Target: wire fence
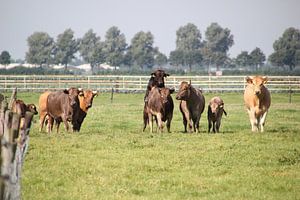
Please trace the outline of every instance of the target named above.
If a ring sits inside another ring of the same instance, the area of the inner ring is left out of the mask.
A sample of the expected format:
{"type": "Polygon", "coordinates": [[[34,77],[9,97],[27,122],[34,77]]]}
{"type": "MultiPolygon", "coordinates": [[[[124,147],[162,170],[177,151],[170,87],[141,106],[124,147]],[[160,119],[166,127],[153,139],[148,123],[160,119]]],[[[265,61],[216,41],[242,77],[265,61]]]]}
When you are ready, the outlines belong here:
{"type": "MultiPolygon", "coordinates": [[[[105,92],[111,91],[112,89],[116,92],[145,92],[150,76],[130,76],[110,75],[88,76],[65,75],[67,76],[56,75],[0,75],[0,92],[7,92],[11,91],[15,88],[17,88],[19,92],[41,92],[47,90],[59,90],[71,87],[77,87],[105,92]]],[[[181,81],[190,81],[194,87],[200,88],[205,92],[242,92],[246,85],[246,76],[171,76],[166,78],[166,82],[165,83],[166,87],[173,87],[176,91],[181,81]]],[[[268,89],[274,92],[300,93],[300,76],[268,76],[269,80],[267,84],[268,89]]]]}

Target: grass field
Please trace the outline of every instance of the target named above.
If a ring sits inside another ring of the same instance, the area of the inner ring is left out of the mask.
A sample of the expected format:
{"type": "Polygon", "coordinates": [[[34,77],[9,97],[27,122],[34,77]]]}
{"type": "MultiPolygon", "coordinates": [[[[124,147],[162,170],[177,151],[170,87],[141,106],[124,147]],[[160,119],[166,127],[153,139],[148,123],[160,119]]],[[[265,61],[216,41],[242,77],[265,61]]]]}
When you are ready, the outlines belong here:
{"type": "MultiPolygon", "coordinates": [[[[101,94],[95,98],[94,103],[85,120],[80,133],[66,133],[61,125],[61,133],[50,135],[38,132],[38,116],[36,116],[31,132],[29,151],[25,160],[22,177],[22,195],[24,200],[69,199],[300,199],[300,94],[293,94],[292,103],[288,103],[288,94],[272,94],[272,105],[267,119],[264,133],[251,133],[249,120],[243,105],[242,94],[235,93],[231,94],[219,94],[224,100],[228,116],[223,118],[221,128],[221,134],[207,134],[206,107],[200,123],[200,134],[184,134],[181,115],[178,107],[178,103],[173,96],[175,103],[174,115],[171,127],[172,133],[149,133],[149,129],[143,133],[142,126],[143,94],[114,94],[114,102],[110,102],[110,94],[101,94]]],[[[38,103],[38,94],[21,94],[17,96],[27,102],[38,103]]],[[[206,104],[214,94],[205,94],[206,104]]]]}

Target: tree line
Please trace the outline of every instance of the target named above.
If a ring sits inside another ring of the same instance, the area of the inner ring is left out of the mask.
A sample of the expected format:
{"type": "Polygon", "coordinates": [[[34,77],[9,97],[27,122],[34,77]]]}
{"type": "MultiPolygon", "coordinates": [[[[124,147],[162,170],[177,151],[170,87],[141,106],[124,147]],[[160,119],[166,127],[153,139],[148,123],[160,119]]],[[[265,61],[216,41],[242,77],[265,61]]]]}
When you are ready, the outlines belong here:
{"type": "MultiPolygon", "coordinates": [[[[241,67],[247,67],[256,70],[265,64],[266,56],[258,46],[250,52],[243,51],[234,58],[229,58],[228,53],[229,49],[234,45],[234,36],[228,28],[223,28],[217,23],[211,23],[205,31],[203,40],[200,30],[192,22],[180,27],[176,32],[176,47],[168,56],[159,51],[159,48],[154,46],[154,36],[149,30],[148,32],[140,31],[134,35],[129,44],[126,43],[125,35],[115,25],[108,29],[103,40],[91,29],[86,32],[82,38],[75,38],[73,29],[68,28],[54,39],[47,32],[35,32],[27,38],[28,48],[25,58],[28,63],[35,64],[40,66],[58,64],[64,65],[66,70],[72,60],[78,59],[78,54],[84,63],[89,63],[93,72],[99,64],[106,63],[112,66],[125,67],[130,67],[135,66],[141,69],[151,69],[154,65],[161,66],[168,64],[178,67],[185,67],[191,70],[200,66],[213,67],[219,70],[222,68],[238,66],[241,67]]],[[[273,43],[274,52],[269,56],[268,60],[275,66],[288,66],[291,71],[300,63],[300,30],[292,27],[285,30],[282,36],[273,43]]],[[[0,56],[0,64],[9,64],[10,56],[7,51],[3,51],[0,56]]]]}

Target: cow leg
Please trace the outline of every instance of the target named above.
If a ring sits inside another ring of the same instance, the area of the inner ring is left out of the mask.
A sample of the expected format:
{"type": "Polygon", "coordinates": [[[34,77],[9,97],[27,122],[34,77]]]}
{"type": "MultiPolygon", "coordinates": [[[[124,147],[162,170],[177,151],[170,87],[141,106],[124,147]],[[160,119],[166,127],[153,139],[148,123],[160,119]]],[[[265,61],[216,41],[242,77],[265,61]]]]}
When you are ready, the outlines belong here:
{"type": "Polygon", "coordinates": [[[263,132],[264,132],[264,127],[265,121],[267,114],[267,110],[262,116],[260,120],[259,127],[260,125],[260,131],[263,132]]]}
{"type": "Polygon", "coordinates": [[[251,109],[252,110],[248,110],[249,117],[252,128],[252,132],[254,132],[258,131],[257,123],[258,125],[257,118],[255,116],[255,110],[251,109]]]}
{"type": "Polygon", "coordinates": [[[51,133],[52,131],[54,119],[52,117],[48,116],[48,126],[47,124],[48,131],[46,132],[51,133]]]}
{"type": "Polygon", "coordinates": [[[172,117],[173,117],[172,113],[170,114],[169,115],[167,119],[167,127],[168,133],[170,133],[170,129],[172,117]]]}
{"type": "Polygon", "coordinates": [[[59,127],[61,122],[57,120],[56,121],[56,130],[57,128],[56,132],[59,133],[59,127]]]}
{"type": "Polygon", "coordinates": [[[213,133],[216,133],[216,123],[217,122],[213,121],[213,133]]]}
{"type": "MultiPolygon", "coordinates": [[[[219,133],[219,129],[221,124],[221,120],[219,119],[217,119],[216,124],[216,132],[219,133]]],[[[220,118],[220,117],[219,116],[219,118],[220,118]]]]}
{"type": "Polygon", "coordinates": [[[66,132],[67,131],[68,133],[69,129],[69,125],[67,120],[65,119],[63,119],[64,124],[66,132]]]}
{"type": "Polygon", "coordinates": [[[40,130],[39,131],[41,132],[44,126],[45,120],[47,114],[43,114],[45,113],[41,114],[40,115],[40,130]]]}
{"type": "Polygon", "coordinates": [[[184,114],[183,117],[184,130],[185,134],[187,131],[187,120],[184,114]]]}
{"type": "Polygon", "coordinates": [[[153,133],[153,121],[152,114],[150,113],[148,113],[148,118],[150,130],[151,133],[153,133]]]}
{"type": "Polygon", "coordinates": [[[194,119],[196,120],[192,120],[196,123],[193,124],[194,128],[194,132],[199,133],[200,132],[199,129],[200,116],[199,116],[194,119]]]}
{"type": "Polygon", "coordinates": [[[161,133],[162,133],[163,130],[162,117],[161,113],[157,113],[157,121],[160,134],[161,133]]]}
{"type": "Polygon", "coordinates": [[[212,127],[212,122],[209,118],[208,123],[208,132],[209,134],[212,127]]]}

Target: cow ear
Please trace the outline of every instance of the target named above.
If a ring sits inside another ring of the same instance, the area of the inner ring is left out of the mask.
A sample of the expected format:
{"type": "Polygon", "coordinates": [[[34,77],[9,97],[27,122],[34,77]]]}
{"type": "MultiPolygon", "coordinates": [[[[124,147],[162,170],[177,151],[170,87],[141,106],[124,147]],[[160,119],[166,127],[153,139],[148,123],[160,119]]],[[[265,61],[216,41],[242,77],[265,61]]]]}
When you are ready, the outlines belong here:
{"type": "Polygon", "coordinates": [[[176,88],[171,88],[169,89],[170,93],[170,94],[174,93],[175,89],[176,88]]]}
{"type": "Polygon", "coordinates": [[[63,93],[68,94],[69,94],[69,93],[68,89],[64,89],[63,92],[63,93]]]}
{"type": "Polygon", "coordinates": [[[268,82],[268,78],[265,76],[262,77],[263,81],[263,84],[266,84],[268,82]]]}
{"type": "Polygon", "coordinates": [[[154,77],[155,75],[154,71],[152,74],[151,72],[151,76],[154,77]]]}
{"type": "Polygon", "coordinates": [[[98,96],[98,92],[96,91],[92,91],[93,96],[98,96]]]}
{"type": "Polygon", "coordinates": [[[169,74],[166,73],[165,72],[164,77],[171,76],[169,74]]]}
{"type": "Polygon", "coordinates": [[[83,97],[84,95],[83,91],[80,91],[79,94],[80,97],[83,97]]]}
{"type": "Polygon", "coordinates": [[[247,76],[246,78],[246,82],[250,84],[254,83],[253,82],[253,77],[251,76],[247,76]]]}

